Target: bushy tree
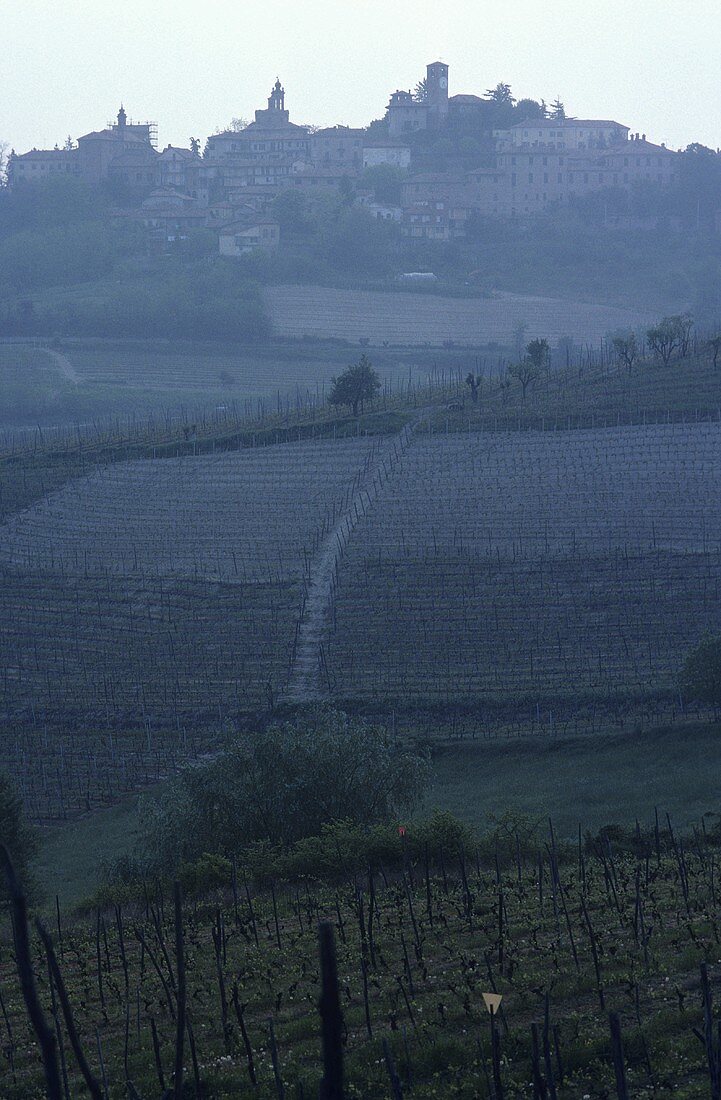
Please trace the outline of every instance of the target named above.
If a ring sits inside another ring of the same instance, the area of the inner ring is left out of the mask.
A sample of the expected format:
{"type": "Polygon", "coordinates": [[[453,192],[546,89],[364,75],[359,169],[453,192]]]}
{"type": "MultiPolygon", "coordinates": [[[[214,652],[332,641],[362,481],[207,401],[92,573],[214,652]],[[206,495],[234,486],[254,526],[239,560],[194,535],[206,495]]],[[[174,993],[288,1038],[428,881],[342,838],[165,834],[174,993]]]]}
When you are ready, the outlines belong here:
{"type": "Polygon", "coordinates": [[[416,806],[429,776],[425,760],[400,747],[385,729],[329,708],[322,708],[240,738],[213,761],[184,769],[158,796],[148,796],[141,802],[140,831],[148,863],[168,867],[206,852],[233,853],[257,840],[286,845],[306,836],[318,835],[325,823],[344,820],[366,825],[385,821],[416,806]]]}
{"type": "Polygon", "coordinates": [[[358,409],[367,401],[371,401],[380,389],[380,380],[369,359],[364,353],[357,364],[351,365],[340,376],[332,378],[332,390],[328,400],[330,405],[351,407],[354,416],[358,416],[358,409]]]}
{"type": "Polygon", "coordinates": [[[550,361],[550,348],[548,342],[545,338],[537,338],[526,344],[526,356],[539,372],[546,369],[549,365],[550,361]]]}
{"type": "Polygon", "coordinates": [[[650,349],[662,360],[664,366],[668,364],[675,354],[683,357],[688,353],[693,325],[693,319],[689,313],[666,316],[656,325],[647,330],[647,338],[650,349]]]}
{"type": "Polygon", "coordinates": [[[515,102],[510,85],[504,82],[499,82],[495,87],[486,91],[485,98],[498,105],[508,106],[512,106],[515,102]]]}
{"type": "Polygon", "coordinates": [[[375,201],[395,205],[401,204],[401,186],[408,173],[404,170],[396,166],[388,164],[380,164],[366,168],[361,177],[361,186],[373,190],[375,201]]]}
{"type": "Polygon", "coordinates": [[[548,113],[548,109],[544,101],[537,101],[531,98],[520,98],[516,104],[515,111],[518,121],[521,121],[546,118],[548,113]]]}
{"type": "MultiPolygon", "coordinates": [[[[29,880],[29,872],[30,864],[37,851],[38,844],[36,833],[25,821],[20,797],[8,776],[0,772],[0,841],[8,851],[16,873],[22,884],[27,888],[29,880]]],[[[0,881],[0,898],[4,898],[6,893],[5,881],[0,881]]]]}
{"type": "Polygon", "coordinates": [[[682,692],[686,698],[712,706],[716,715],[721,705],[721,636],[707,635],[689,654],[684,664],[680,680],[682,692]]]}

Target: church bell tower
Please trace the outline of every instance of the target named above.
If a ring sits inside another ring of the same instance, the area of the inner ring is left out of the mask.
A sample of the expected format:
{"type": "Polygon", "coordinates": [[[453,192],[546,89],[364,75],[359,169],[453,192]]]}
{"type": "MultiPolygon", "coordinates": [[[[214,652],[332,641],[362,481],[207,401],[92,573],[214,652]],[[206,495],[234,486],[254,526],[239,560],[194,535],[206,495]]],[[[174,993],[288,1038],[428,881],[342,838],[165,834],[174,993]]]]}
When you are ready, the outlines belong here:
{"type": "Polygon", "coordinates": [[[448,114],[448,64],[438,61],[427,66],[426,84],[429,119],[433,124],[438,125],[444,122],[448,114]]]}
{"type": "Polygon", "coordinates": [[[285,92],[281,84],[279,79],[277,79],[272,91],[271,95],[268,100],[268,111],[284,111],[285,107],[285,92]]]}

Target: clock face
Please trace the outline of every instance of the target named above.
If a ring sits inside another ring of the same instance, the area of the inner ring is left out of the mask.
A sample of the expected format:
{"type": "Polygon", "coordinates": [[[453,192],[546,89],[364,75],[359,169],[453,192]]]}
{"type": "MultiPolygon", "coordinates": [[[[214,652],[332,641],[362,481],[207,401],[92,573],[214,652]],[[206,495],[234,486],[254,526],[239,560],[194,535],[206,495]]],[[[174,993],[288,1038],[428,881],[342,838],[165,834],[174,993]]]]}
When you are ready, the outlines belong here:
{"type": "Polygon", "coordinates": [[[447,87],[447,82],[448,84],[446,77],[442,76],[441,75],[439,82],[440,87],[444,89],[447,87]]]}

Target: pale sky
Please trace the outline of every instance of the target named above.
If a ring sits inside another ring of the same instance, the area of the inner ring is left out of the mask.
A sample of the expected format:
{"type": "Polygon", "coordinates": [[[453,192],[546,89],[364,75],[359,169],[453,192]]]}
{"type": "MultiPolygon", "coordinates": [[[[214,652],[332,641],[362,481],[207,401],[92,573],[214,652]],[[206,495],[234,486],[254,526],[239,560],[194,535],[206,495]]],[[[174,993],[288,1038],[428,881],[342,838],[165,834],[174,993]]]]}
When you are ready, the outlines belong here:
{"type": "Polygon", "coordinates": [[[0,83],[0,139],[20,151],[51,146],[105,125],[123,102],[130,118],[158,121],[160,148],[169,143],[187,145],[190,135],[203,139],[234,116],[251,118],[256,107],[264,107],[277,74],[282,80],[293,122],[360,125],[382,115],[392,90],[412,87],[424,75],[426,63],[441,59],[450,65],[450,93],[480,94],[503,80],[511,84],[514,95],[552,100],[560,95],[570,115],[613,119],[676,149],[696,140],[715,148],[721,146],[721,79],[717,55],[721,36],[721,7],[716,0],[602,0],[592,5],[579,0],[520,0],[507,6],[468,0],[453,3],[425,0],[177,0],[0,0],[3,61],[0,83]]]}

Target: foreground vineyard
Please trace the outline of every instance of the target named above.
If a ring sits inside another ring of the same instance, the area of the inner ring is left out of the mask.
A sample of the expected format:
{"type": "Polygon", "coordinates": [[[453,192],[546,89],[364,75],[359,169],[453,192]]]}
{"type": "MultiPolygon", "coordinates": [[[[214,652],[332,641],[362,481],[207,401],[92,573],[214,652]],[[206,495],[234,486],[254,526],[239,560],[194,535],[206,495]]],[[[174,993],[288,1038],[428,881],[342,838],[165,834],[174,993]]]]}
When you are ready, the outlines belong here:
{"type": "Polygon", "coordinates": [[[719,630],[721,577],[719,424],[688,426],[652,426],[576,432],[459,434],[418,439],[349,546],[339,577],[327,658],[338,695],[378,704],[399,699],[475,706],[476,727],[494,719],[494,706],[530,723],[558,719],[615,699],[627,708],[629,698],[674,693],[679,660],[706,630],[719,630]],[[373,659],[382,646],[383,662],[373,659]]]}
{"type": "MultiPolygon", "coordinates": [[[[699,834],[688,844],[659,827],[626,843],[625,854],[606,840],[573,852],[511,830],[495,849],[491,843],[478,852],[417,842],[411,834],[405,855],[390,829],[377,833],[371,871],[362,872],[342,833],[314,844],[316,864],[348,865],[335,887],[306,878],[295,887],[276,882],[272,892],[240,886],[241,872],[220,860],[211,872],[218,886],[186,902],[181,925],[186,989],[180,986],[172,901],[151,886],[144,901],[73,922],[59,916],[55,947],[81,1042],[96,1080],[106,1079],[109,1097],[159,1096],[172,1081],[178,1016],[187,1013],[183,1064],[188,1096],[318,1096],[320,1065],[317,924],[327,918],[336,928],[347,1097],[417,1096],[523,1098],[708,1097],[709,1070],[719,1051],[712,1000],[719,995],[718,850],[699,834]],[[503,995],[494,1060],[482,994],[490,990],[503,995]],[[398,1086],[391,1083],[388,1065],[398,1074],[398,1086]],[[706,964],[711,984],[701,986],[706,964]]],[[[0,963],[3,1097],[42,1097],[41,1068],[23,1007],[10,943],[5,945],[0,963]]],[[[59,1017],[60,1048],[72,1095],[82,1095],[80,1076],[59,1017]]],[[[41,945],[33,939],[34,966],[44,1008],[50,1019],[52,1000],[41,945]]]]}

